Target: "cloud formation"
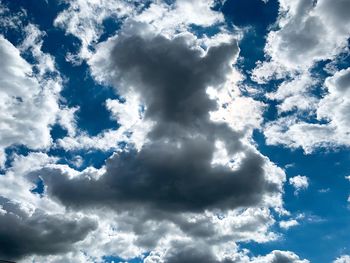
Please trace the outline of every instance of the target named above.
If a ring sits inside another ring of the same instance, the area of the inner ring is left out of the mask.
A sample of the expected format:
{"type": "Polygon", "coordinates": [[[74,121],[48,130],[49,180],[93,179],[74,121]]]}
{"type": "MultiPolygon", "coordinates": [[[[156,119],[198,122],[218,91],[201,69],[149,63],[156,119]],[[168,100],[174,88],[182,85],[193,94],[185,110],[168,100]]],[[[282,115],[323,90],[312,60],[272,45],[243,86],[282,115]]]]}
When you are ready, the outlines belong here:
{"type": "Polygon", "coordinates": [[[19,204],[14,203],[6,198],[0,197],[0,256],[2,259],[15,260],[31,254],[48,255],[52,255],[70,251],[73,244],[84,239],[90,231],[95,230],[97,226],[95,222],[86,218],[78,219],[66,218],[61,215],[49,215],[42,211],[38,210],[29,215],[25,211],[21,209],[19,204]]]}
{"type": "Polygon", "coordinates": [[[0,94],[1,99],[0,114],[1,125],[0,132],[0,151],[9,146],[16,144],[23,144],[30,148],[35,149],[46,148],[51,144],[50,125],[54,123],[59,109],[57,102],[58,93],[60,90],[60,84],[45,80],[41,81],[33,75],[33,71],[32,66],[21,57],[20,51],[2,36],[0,36],[0,57],[3,62],[0,66],[0,83],[1,87],[0,94]],[[45,88],[41,89],[44,84],[45,88]]]}
{"type": "MultiPolygon", "coordinates": [[[[244,248],[246,242],[262,243],[279,240],[288,229],[299,224],[299,220],[283,207],[283,185],[287,179],[284,171],[259,152],[254,130],[261,128],[269,144],[281,144],[293,148],[302,147],[308,154],[318,147],[335,147],[349,144],[349,68],[338,68],[333,61],[323,68],[328,75],[319,81],[312,71],[319,61],[332,60],[346,49],[349,32],[348,3],[342,0],[330,4],[326,1],[280,1],[279,18],[268,35],[265,49],[266,61],[258,62],[251,75],[257,84],[271,84],[278,80],[277,90],[266,92],[246,86],[247,72],[240,71],[239,44],[244,44],[237,32],[245,32],[228,23],[224,14],[212,7],[226,1],[199,0],[155,1],[89,1],[74,0],[64,3],[54,23],[55,29],[75,36],[81,43],[77,54],[67,53],[58,59],[60,65],[79,73],[90,74],[99,85],[114,89],[114,96],[106,95],[105,106],[116,126],[92,136],[79,129],[80,121],[75,114],[80,108],[62,106],[72,98],[61,90],[65,84],[52,56],[42,51],[45,35],[38,27],[30,24],[23,29],[23,39],[16,47],[3,37],[0,38],[0,95],[1,101],[0,162],[4,164],[0,181],[0,257],[28,262],[103,262],[108,255],[126,260],[139,257],[146,263],[208,262],[217,263],[309,263],[293,252],[276,250],[260,256],[244,248]],[[86,167],[85,154],[100,157],[94,150],[113,152],[98,168],[86,167]],[[8,146],[26,145],[25,153],[4,154],[8,146]],[[57,124],[67,131],[67,135],[59,135],[53,142],[52,127],[57,124]],[[276,101],[276,119],[269,119],[270,112],[265,112],[271,101],[276,101]],[[314,94],[316,85],[323,93],[314,94]]],[[[309,178],[296,175],[288,180],[296,193],[309,187],[309,178]]],[[[5,24],[15,27],[8,19],[5,24]]],[[[348,260],[346,256],[336,260],[348,260]]]]}
{"type": "Polygon", "coordinates": [[[294,148],[302,147],[307,154],[321,147],[332,148],[342,146],[348,146],[348,136],[344,129],[344,122],[348,117],[346,113],[348,95],[334,87],[334,79],[346,73],[347,69],[335,67],[337,58],[341,53],[348,54],[348,41],[350,34],[350,18],[344,14],[350,11],[349,1],[344,0],[328,1],[324,0],[314,1],[288,1],[280,0],[280,14],[273,30],[269,32],[265,48],[266,61],[258,62],[252,74],[253,79],[258,83],[266,83],[275,79],[282,80],[275,91],[266,94],[267,98],[277,102],[278,115],[276,119],[267,122],[264,131],[268,144],[278,145],[279,144],[294,148]],[[327,61],[332,61],[323,69],[329,72],[330,67],[334,75],[327,78],[323,85],[323,79],[313,71],[318,64],[327,61]]]}
{"type": "Polygon", "coordinates": [[[260,204],[265,194],[278,195],[282,189],[279,183],[268,180],[264,170],[266,160],[251,148],[241,142],[242,135],[234,131],[227,124],[210,121],[209,112],[217,109],[216,102],[210,99],[206,91],[208,86],[219,87],[223,84],[238,50],[236,43],[219,45],[208,49],[205,54],[200,49],[188,46],[188,38],[180,36],[170,40],[160,35],[149,36],[121,34],[118,38],[109,40],[106,45],[110,45],[110,53],[102,57],[98,53],[91,63],[94,71],[108,72],[109,80],[116,86],[121,94],[126,94],[130,91],[139,94],[145,108],[144,119],[153,123],[145,143],[140,151],[131,150],[116,154],[107,161],[105,174],[96,180],[80,177],[70,179],[65,176],[57,176],[43,175],[49,193],[71,207],[108,205],[117,207],[122,204],[148,206],[156,209],[174,211],[203,211],[209,208],[235,208],[260,204]],[[221,165],[211,166],[217,140],[223,141],[228,154],[233,157],[241,153],[237,170],[221,165]]]}

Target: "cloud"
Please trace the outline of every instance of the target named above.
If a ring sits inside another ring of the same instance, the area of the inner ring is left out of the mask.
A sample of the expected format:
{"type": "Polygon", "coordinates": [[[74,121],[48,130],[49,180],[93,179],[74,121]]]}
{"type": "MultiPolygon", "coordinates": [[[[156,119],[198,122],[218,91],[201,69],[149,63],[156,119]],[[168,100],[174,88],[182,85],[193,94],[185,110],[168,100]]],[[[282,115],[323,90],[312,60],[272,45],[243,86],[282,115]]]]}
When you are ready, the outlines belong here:
{"type": "Polygon", "coordinates": [[[289,180],[289,184],[293,186],[295,188],[295,192],[296,196],[301,190],[304,190],[308,188],[309,186],[309,180],[306,176],[296,175],[298,176],[291,177],[289,180]]]}
{"type": "MultiPolygon", "coordinates": [[[[106,255],[118,256],[126,260],[150,253],[144,262],[214,262],[218,263],[241,262],[309,262],[288,251],[274,251],[265,256],[249,257],[249,251],[240,248],[236,243],[254,241],[260,243],[276,240],[281,236],[271,228],[276,224],[275,213],[283,214],[282,185],[285,181],[285,172],[256,150],[252,142],[253,130],[261,127],[265,104],[245,96],[237,84],[245,78],[233,67],[239,52],[237,41],[221,27],[220,33],[213,37],[196,37],[189,32],[192,23],[203,27],[220,25],[225,19],[222,14],[211,9],[212,1],[193,2],[182,0],[167,3],[160,1],[136,7],[132,1],[74,1],[68,2],[68,8],[61,12],[55,21],[55,25],[79,38],[82,43],[80,54],[66,54],[77,63],[85,58],[96,81],[114,87],[120,99],[106,99],[106,106],[116,123],[115,129],[107,130],[93,137],[79,132],[79,124],[74,114],[79,108],[70,108],[59,105],[60,77],[49,104],[57,108],[51,120],[41,125],[49,135],[51,125],[57,123],[67,130],[68,136],[55,142],[54,146],[74,151],[92,149],[116,151],[99,170],[89,166],[81,171],[74,170],[57,158],[38,152],[24,156],[13,154],[11,163],[0,179],[0,195],[4,200],[0,209],[0,221],[12,220],[15,224],[5,229],[0,234],[14,240],[11,247],[17,249],[18,257],[24,257],[23,262],[101,262],[106,255]],[[103,33],[103,22],[109,18],[125,22],[116,36],[98,44],[103,33]],[[44,186],[40,195],[32,191],[42,179],[44,186]],[[22,242],[14,229],[19,229],[24,233],[22,242]]],[[[58,75],[53,58],[41,51],[43,33],[35,26],[26,27],[26,38],[14,53],[27,71],[21,75],[25,84],[29,80],[43,91],[47,82],[47,71],[58,75]],[[21,58],[20,52],[30,52],[35,60],[35,66],[29,64],[21,58]],[[31,76],[34,66],[38,76],[31,76]]],[[[47,137],[45,147],[52,147],[51,138],[47,137]]],[[[76,167],[84,161],[77,156],[76,167]]],[[[34,137],[41,139],[43,135],[39,131],[34,137]]],[[[34,116],[24,121],[41,119],[34,116]]]]}
{"type": "Polygon", "coordinates": [[[51,255],[71,250],[72,245],[77,242],[84,239],[88,233],[96,228],[96,223],[86,218],[79,219],[69,219],[65,218],[61,215],[49,215],[37,209],[33,214],[29,215],[21,209],[19,205],[5,198],[0,197],[1,210],[0,219],[0,257],[3,259],[15,260],[31,254],[51,255]]]}
{"type": "Polygon", "coordinates": [[[69,7],[65,9],[60,13],[59,13],[54,22],[54,25],[65,30],[67,34],[71,34],[76,37],[81,41],[81,48],[79,54],[67,54],[67,59],[74,63],[81,63],[83,59],[87,59],[91,54],[90,48],[97,43],[104,31],[103,24],[104,21],[111,18],[118,20],[131,15],[139,9],[142,9],[143,1],[140,1],[142,5],[136,5],[136,1],[112,0],[114,1],[98,1],[90,0],[86,1],[78,0],[66,1],[69,5],[69,7]]]}
{"type": "MultiPolygon", "coordinates": [[[[350,102],[349,98],[350,82],[350,67],[337,72],[332,76],[326,78],[324,85],[328,93],[316,102],[310,103],[309,99],[303,101],[314,109],[317,116],[317,120],[324,123],[310,123],[300,120],[295,116],[281,117],[275,121],[270,122],[266,124],[264,131],[268,144],[283,144],[293,148],[302,147],[306,153],[313,152],[315,148],[322,147],[330,147],[349,146],[349,113],[350,102]]],[[[291,89],[287,89],[291,92],[291,89]]],[[[283,102],[283,105],[287,102],[283,102]]]]}
{"type": "Polygon", "coordinates": [[[279,222],[279,226],[284,229],[288,229],[295,226],[299,225],[299,222],[297,220],[293,219],[286,221],[281,221],[279,222]]]}
{"type": "Polygon", "coordinates": [[[0,110],[1,108],[0,118],[1,122],[0,137],[0,147],[5,148],[14,144],[22,144],[32,149],[46,148],[51,144],[50,127],[56,120],[56,115],[59,111],[58,100],[58,94],[61,88],[59,81],[50,79],[44,79],[39,76],[37,78],[33,73],[32,66],[21,57],[20,51],[2,36],[0,36],[0,56],[2,62],[0,66],[1,103],[0,110]]]}
{"type": "MultiPolygon", "coordinates": [[[[75,35],[81,42],[81,48],[78,54],[68,53],[66,58],[74,64],[83,62],[82,60],[88,59],[92,56],[91,47],[95,46],[99,41],[105,29],[102,23],[111,18],[119,22],[130,19],[151,25],[158,32],[168,36],[177,34],[179,32],[187,32],[190,25],[195,25],[207,27],[224,22],[224,18],[222,14],[211,9],[214,3],[214,0],[201,0],[194,3],[188,0],[166,1],[125,1],[127,0],[100,1],[88,0],[90,1],[75,0],[73,1],[68,1],[69,7],[61,12],[54,21],[54,25],[63,29],[69,34],[75,35]]],[[[219,34],[222,36],[230,38],[229,34],[219,34]]]]}
{"type": "Polygon", "coordinates": [[[347,0],[338,0],[331,3],[325,0],[313,1],[298,0],[293,2],[280,0],[280,11],[276,24],[268,34],[265,49],[266,60],[258,63],[252,74],[253,79],[260,84],[276,79],[283,80],[275,91],[265,94],[267,98],[277,102],[278,115],[276,120],[272,120],[266,123],[264,133],[268,144],[283,145],[293,148],[302,147],[307,154],[320,147],[335,148],[343,145],[348,146],[349,139],[348,134],[344,131],[349,129],[346,125],[348,104],[347,96],[344,89],[337,90],[336,78],[344,78],[342,85],[346,85],[346,77],[348,69],[339,70],[336,66],[338,57],[341,53],[348,53],[348,41],[350,33],[350,18],[343,14],[350,11],[350,6],[347,0]],[[332,70],[336,74],[327,78],[322,88],[322,77],[315,74],[313,70],[318,62],[330,60],[334,68],[332,70]]]}
{"type": "MultiPolygon", "coordinates": [[[[223,262],[240,262],[227,256],[220,256],[225,252],[228,256],[233,248],[226,244],[241,241],[267,242],[279,236],[270,229],[275,222],[271,209],[283,214],[282,185],[285,180],[284,172],[257,151],[249,141],[253,127],[261,125],[255,120],[243,128],[232,121],[226,122],[221,119],[223,112],[214,121],[210,113],[220,108],[221,92],[226,89],[233,69],[231,64],[235,61],[238,51],[237,42],[223,43],[204,50],[193,43],[193,36],[181,34],[171,39],[156,33],[149,34],[144,24],[135,23],[132,32],[129,26],[118,35],[99,45],[96,52],[89,61],[92,73],[98,81],[114,86],[125,101],[108,100],[106,106],[121,126],[120,136],[143,129],[145,123],[149,124],[144,132],[144,137],[137,146],[134,139],[127,141],[125,150],[117,150],[101,169],[88,168],[80,172],[74,170],[65,165],[51,164],[42,166],[29,173],[28,178],[32,185],[36,178],[41,178],[45,184],[43,197],[75,214],[79,213],[96,217],[99,223],[98,230],[81,242],[78,248],[86,252],[86,256],[97,261],[106,255],[114,255],[129,259],[150,251],[154,253],[165,250],[174,251],[162,257],[172,263],[181,259],[186,251],[181,251],[174,247],[175,240],[187,240],[195,246],[216,247],[207,258],[223,262]],[[226,151],[229,162],[212,164],[216,151],[226,151]],[[216,91],[216,95],[208,91],[208,87],[216,91]]],[[[77,257],[81,256],[72,251],[52,258],[52,262],[77,257]]],[[[202,258],[202,250],[185,245],[194,250],[193,258],[202,258]]],[[[102,139],[107,147],[116,141],[102,139]]],[[[256,116],[260,112],[262,105],[256,103],[256,116]]],[[[39,261],[38,255],[30,257],[39,261]]]]}
{"type": "Polygon", "coordinates": [[[337,54],[347,47],[347,40],[349,35],[350,19],[344,13],[349,12],[350,8],[348,1],[344,0],[337,0],[331,3],[326,0],[320,0],[316,2],[300,0],[291,2],[284,0],[280,0],[280,15],[277,22],[278,27],[277,30],[272,30],[268,35],[265,50],[266,55],[271,59],[267,62],[264,62],[258,65],[253,74],[257,81],[262,81],[267,80],[274,76],[278,77],[309,69],[318,61],[329,59],[333,59],[337,54]]]}
{"type": "Polygon", "coordinates": [[[348,255],[343,255],[341,256],[332,262],[335,263],[349,263],[350,261],[350,256],[348,255]]]}
{"type": "Polygon", "coordinates": [[[238,53],[236,42],[209,48],[206,53],[198,49],[190,47],[186,36],[180,36],[171,40],[160,35],[146,36],[122,34],[101,46],[103,52],[107,51],[104,46],[109,45],[110,53],[106,56],[99,56],[99,52],[91,61],[93,75],[105,72],[113,79],[106,79],[116,86],[122,96],[130,91],[139,94],[145,109],[144,118],[152,122],[153,126],[147,136],[148,140],[138,152],[132,149],[126,152],[117,153],[107,161],[105,174],[97,180],[90,180],[86,177],[77,177],[70,179],[65,176],[49,176],[50,172],[43,176],[47,185],[47,191],[68,206],[79,207],[105,205],[109,206],[128,205],[149,206],[156,209],[172,211],[203,211],[208,208],[234,208],[260,204],[264,195],[278,195],[281,191],[280,182],[272,182],[267,179],[264,169],[266,160],[252,148],[243,144],[240,140],[243,136],[231,129],[227,124],[214,122],[209,119],[209,113],[217,108],[215,101],[211,100],[206,92],[207,86],[220,87],[231,68],[230,64],[238,53]],[[242,153],[237,170],[221,165],[212,167],[211,163],[217,139],[223,141],[230,157],[242,153]]]}
{"type": "Polygon", "coordinates": [[[214,254],[215,248],[206,246],[205,244],[197,244],[197,246],[193,244],[189,244],[185,241],[174,241],[170,250],[153,252],[149,256],[145,258],[145,263],[154,263],[158,262],[169,263],[185,262],[224,263],[309,263],[309,261],[305,259],[300,259],[300,257],[294,253],[289,251],[285,251],[275,250],[265,256],[249,257],[248,255],[248,251],[239,251],[238,247],[234,244],[230,244],[234,251],[230,253],[223,253],[219,256],[214,254]]]}
{"type": "Polygon", "coordinates": [[[213,252],[211,248],[204,246],[200,246],[196,245],[186,244],[186,242],[173,242],[171,249],[167,251],[162,255],[159,256],[152,254],[143,261],[146,263],[154,263],[159,262],[170,263],[188,263],[193,262],[214,263],[230,263],[235,262],[228,258],[222,260],[217,258],[213,252]]]}
{"type": "Polygon", "coordinates": [[[149,24],[153,26],[157,32],[167,36],[172,36],[177,34],[177,32],[186,32],[191,25],[195,25],[203,27],[211,27],[224,22],[224,17],[222,13],[214,11],[211,7],[213,6],[215,1],[211,0],[202,0],[194,2],[187,0],[177,0],[169,4],[164,1],[156,1],[151,4],[149,8],[134,18],[136,21],[149,24]]]}
{"type": "Polygon", "coordinates": [[[252,261],[254,263],[308,263],[311,262],[303,258],[303,260],[298,257],[295,253],[288,251],[284,251],[274,250],[269,254],[265,256],[259,257],[252,261]]]}

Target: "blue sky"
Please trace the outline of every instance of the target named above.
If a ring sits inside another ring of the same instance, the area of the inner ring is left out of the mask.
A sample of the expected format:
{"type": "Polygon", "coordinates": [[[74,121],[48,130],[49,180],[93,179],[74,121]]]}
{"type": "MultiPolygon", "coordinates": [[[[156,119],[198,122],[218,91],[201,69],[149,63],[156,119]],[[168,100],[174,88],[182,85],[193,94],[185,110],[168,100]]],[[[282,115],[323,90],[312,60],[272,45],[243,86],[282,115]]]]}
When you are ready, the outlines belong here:
{"type": "Polygon", "coordinates": [[[70,1],[46,0],[9,1],[0,0],[0,9],[0,259],[22,262],[119,262],[171,263],[182,262],[239,263],[346,263],[350,262],[350,151],[350,58],[349,54],[350,2],[346,0],[289,1],[285,0],[177,0],[173,1],[75,0],[70,1]]]}

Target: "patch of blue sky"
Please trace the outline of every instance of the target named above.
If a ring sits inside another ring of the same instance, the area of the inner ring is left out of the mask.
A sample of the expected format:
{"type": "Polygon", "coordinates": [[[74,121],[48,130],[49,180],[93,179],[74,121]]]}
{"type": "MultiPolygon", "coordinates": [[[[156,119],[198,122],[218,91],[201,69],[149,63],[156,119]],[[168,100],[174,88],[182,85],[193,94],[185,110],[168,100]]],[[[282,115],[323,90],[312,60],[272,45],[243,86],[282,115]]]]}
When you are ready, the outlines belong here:
{"type": "Polygon", "coordinates": [[[144,256],[134,258],[132,259],[127,260],[119,257],[111,256],[106,256],[103,258],[104,262],[105,263],[142,263],[145,257],[146,257],[150,254],[148,253],[146,253],[142,255],[144,256]]]}
{"type": "Polygon", "coordinates": [[[40,179],[37,180],[36,187],[30,191],[35,194],[40,194],[38,195],[43,196],[45,188],[45,185],[42,179],[38,178],[40,179]]]}
{"type": "Polygon", "coordinates": [[[280,167],[288,167],[286,170],[288,178],[298,175],[306,175],[310,180],[310,185],[308,189],[304,191],[300,191],[298,195],[293,194],[295,189],[286,182],[284,198],[285,208],[291,212],[294,217],[300,214],[305,214],[304,218],[299,219],[301,225],[288,229],[281,239],[263,244],[250,243],[245,245],[254,253],[259,254],[267,253],[273,249],[288,250],[292,250],[302,257],[308,259],[312,262],[330,262],[339,255],[349,253],[350,249],[350,242],[348,236],[350,229],[350,211],[348,208],[347,198],[349,194],[349,183],[344,179],[350,172],[350,155],[347,149],[340,149],[333,151],[322,149],[317,150],[311,154],[305,155],[301,149],[292,150],[279,146],[270,146],[265,144],[265,140],[263,135],[256,131],[254,135],[254,139],[258,144],[258,148],[261,153],[267,156],[280,167]]]}
{"type": "Polygon", "coordinates": [[[247,30],[243,38],[240,43],[240,55],[243,59],[239,62],[239,66],[246,72],[248,72],[254,68],[257,60],[264,60],[264,55],[265,37],[268,31],[270,25],[271,25],[275,22],[278,12],[279,5],[277,0],[271,0],[265,3],[261,0],[251,0],[239,1],[231,0],[226,2],[220,9],[223,13],[228,24],[233,24],[239,27],[244,28],[247,30]]]}
{"type": "Polygon", "coordinates": [[[12,165],[13,160],[16,155],[26,156],[32,151],[23,145],[13,145],[11,146],[10,146],[5,149],[5,153],[7,157],[3,168],[1,169],[0,167],[0,175],[5,173],[7,169],[11,167],[12,165]]]}

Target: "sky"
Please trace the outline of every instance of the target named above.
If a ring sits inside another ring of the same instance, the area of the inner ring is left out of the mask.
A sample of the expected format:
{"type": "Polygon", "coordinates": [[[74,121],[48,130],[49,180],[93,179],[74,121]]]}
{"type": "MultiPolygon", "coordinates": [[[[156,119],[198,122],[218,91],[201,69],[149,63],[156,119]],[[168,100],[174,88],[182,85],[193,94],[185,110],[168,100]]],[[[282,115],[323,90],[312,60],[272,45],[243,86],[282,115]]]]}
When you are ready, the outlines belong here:
{"type": "Polygon", "coordinates": [[[342,0],[23,0],[0,0],[0,260],[28,263],[127,263],[350,263],[350,0],[342,0]]]}

